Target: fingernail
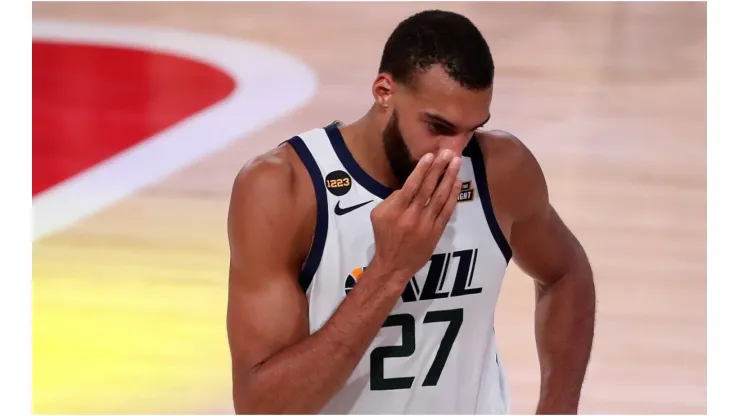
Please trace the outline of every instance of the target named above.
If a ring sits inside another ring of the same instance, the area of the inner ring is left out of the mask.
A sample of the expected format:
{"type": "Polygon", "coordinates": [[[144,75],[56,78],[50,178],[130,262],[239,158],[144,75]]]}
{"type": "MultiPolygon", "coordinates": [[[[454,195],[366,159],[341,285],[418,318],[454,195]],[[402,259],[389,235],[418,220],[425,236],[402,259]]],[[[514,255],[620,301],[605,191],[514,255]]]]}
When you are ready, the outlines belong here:
{"type": "Polygon", "coordinates": [[[457,157],[454,157],[450,163],[450,166],[454,168],[457,168],[461,163],[461,158],[456,156],[457,157]]]}
{"type": "Polygon", "coordinates": [[[421,160],[424,163],[430,163],[433,159],[433,154],[429,153],[428,153],[424,155],[421,160]]]}
{"type": "Polygon", "coordinates": [[[446,150],[443,150],[441,155],[444,160],[445,160],[449,159],[452,155],[452,151],[448,149],[444,149],[446,150]]]}

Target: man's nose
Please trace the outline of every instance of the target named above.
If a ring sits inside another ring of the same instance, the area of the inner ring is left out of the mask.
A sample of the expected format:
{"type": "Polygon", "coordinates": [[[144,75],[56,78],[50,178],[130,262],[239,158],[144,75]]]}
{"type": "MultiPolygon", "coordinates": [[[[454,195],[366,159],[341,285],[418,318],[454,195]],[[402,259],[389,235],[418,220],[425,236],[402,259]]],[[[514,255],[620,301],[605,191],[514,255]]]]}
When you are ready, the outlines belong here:
{"type": "Polygon", "coordinates": [[[459,135],[446,138],[440,142],[439,149],[439,153],[443,150],[448,149],[452,151],[454,156],[460,157],[464,149],[473,135],[467,134],[464,135],[459,135]]]}

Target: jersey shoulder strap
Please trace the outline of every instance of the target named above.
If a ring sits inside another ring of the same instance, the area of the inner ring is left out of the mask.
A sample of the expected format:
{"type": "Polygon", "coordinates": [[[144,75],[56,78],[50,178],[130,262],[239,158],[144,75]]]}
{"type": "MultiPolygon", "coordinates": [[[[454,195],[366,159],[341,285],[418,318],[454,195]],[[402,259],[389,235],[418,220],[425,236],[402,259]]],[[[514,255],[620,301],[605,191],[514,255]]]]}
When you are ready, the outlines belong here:
{"type": "MultiPolygon", "coordinates": [[[[281,145],[286,143],[293,148],[310,176],[316,200],[317,208],[315,230],[310,250],[305,260],[299,276],[299,282],[303,290],[307,291],[320,264],[323,254],[328,232],[329,224],[328,198],[324,180],[334,167],[341,164],[335,154],[326,132],[326,128],[317,128],[299,134],[280,144],[281,145]]],[[[335,122],[326,127],[334,126],[342,122],[335,122]]]]}

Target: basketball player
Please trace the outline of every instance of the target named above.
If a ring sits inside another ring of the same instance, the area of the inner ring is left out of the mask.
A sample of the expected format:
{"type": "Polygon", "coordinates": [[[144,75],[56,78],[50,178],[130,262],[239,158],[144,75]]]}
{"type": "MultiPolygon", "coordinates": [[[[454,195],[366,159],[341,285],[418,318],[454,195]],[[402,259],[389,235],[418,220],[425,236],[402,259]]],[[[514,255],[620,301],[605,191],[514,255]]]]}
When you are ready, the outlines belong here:
{"type": "Polygon", "coordinates": [[[541,390],[537,413],[576,413],[593,338],[595,298],[592,273],[584,250],[550,205],[544,175],[532,154],[513,135],[500,131],[484,132],[479,129],[489,120],[494,66],[487,43],[474,25],[463,16],[443,11],[425,11],[406,19],[393,31],[384,48],[378,75],[372,86],[373,105],[366,115],[348,126],[338,123],[304,132],[250,162],[236,177],[231,199],[228,226],[231,253],[227,325],[233,366],[233,397],[236,413],[493,414],[509,412],[509,395],[494,331],[494,309],[508,263],[512,259],[536,281],[535,333],[541,369],[541,390]]]}

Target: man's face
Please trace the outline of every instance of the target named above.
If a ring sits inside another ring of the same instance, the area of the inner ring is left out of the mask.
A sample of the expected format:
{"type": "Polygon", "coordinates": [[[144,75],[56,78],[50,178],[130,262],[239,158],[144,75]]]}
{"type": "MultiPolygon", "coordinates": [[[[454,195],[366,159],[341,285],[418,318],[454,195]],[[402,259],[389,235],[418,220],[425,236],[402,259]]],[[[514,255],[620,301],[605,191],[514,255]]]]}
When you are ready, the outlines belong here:
{"type": "Polygon", "coordinates": [[[491,88],[480,90],[470,90],[463,87],[449,77],[441,67],[435,66],[423,73],[417,75],[413,88],[398,85],[392,99],[391,114],[383,133],[383,142],[385,153],[393,173],[400,184],[404,183],[422,156],[427,153],[437,154],[444,149],[450,149],[454,155],[459,156],[476,130],[488,121],[492,92],[491,88]]]}

